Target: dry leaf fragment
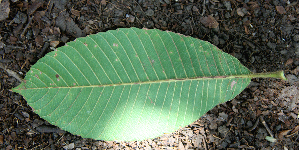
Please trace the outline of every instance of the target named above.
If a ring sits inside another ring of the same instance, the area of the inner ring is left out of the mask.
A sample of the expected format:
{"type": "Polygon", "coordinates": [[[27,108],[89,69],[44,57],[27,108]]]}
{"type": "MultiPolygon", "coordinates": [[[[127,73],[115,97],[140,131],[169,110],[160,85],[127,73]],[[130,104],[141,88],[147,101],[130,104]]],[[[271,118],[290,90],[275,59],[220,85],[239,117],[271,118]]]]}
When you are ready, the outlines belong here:
{"type": "Polygon", "coordinates": [[[264,138],[270,142],[274,142],[273,143],[277,141],[277,139],[275,139],[275,138],[270,136],[266,136],[266,138],[264,138]]]}
{"type": "Polygon", "coordinates": [[[201,16],[200,21],[205,27],[213,28],[217,28],[219,24],[213,16],[210,15],[206,17],[202,17],[201,16]]]}
{"type": "Polygon", "coordinates": [[[43,42],[43,37],[41,35],[37,35],[35,39],[36,45],[40,47],[42,46],[44,41],[43,42]]]}
{"type": "Polygon", "coordinates": [[[105,0],[101,0],[101,4],[104,5],[108,4],[107,3],[105,0]]]}
{"type": "Polygon", "coordinates": [[[286,12],[285,8],[282,6],[276,6],[276,9],[279,14],[285,14],[286,12]]]}
{"type": "Polygon", "coordinates": [[[287,60],[285,64],[285,66],[287,66],[293,63],[293,58],[292,60],[291,58],[287,60]]]}
{"type": "Polygon", "coordinates": [[[290,135],[286,136],[287,137],[288,137],[299,131],[299,125],[298,125],[291,131],[290,135]]]}
{"type": "Polygon", "coordinates": [[[291,130],[290,129],[288,130],[284,130],[279,133],[278,137],[281,141],[282,140],[284,136],[288,134],[291,130]]]}

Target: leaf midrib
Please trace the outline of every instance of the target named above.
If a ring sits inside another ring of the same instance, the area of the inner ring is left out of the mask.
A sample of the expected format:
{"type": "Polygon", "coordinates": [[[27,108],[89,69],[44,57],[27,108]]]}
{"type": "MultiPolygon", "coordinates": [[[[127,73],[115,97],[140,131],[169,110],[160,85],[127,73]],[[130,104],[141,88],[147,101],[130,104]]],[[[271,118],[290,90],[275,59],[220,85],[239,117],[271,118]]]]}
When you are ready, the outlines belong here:
{"type": "Polygon", "coordinates": [[[153,81],[134,82],[130,83],[121,83],[115,84],[97,85],[87,85],[77,86],[59,87],[50,87],[32,88],[24,88],[27,89],[49,89],[66,88],[80,88],[97,87],[103,87],[120,86],[138,85],[146,84],[161,83],[170,83],[175,82],[192,81],[206,80],[221,79],[227,79],[244,78],[251,78],[249,73],[249,75],[237,75],[223,76],[205,77],[186,78],[180,79],[169,79],[153,81]]]}

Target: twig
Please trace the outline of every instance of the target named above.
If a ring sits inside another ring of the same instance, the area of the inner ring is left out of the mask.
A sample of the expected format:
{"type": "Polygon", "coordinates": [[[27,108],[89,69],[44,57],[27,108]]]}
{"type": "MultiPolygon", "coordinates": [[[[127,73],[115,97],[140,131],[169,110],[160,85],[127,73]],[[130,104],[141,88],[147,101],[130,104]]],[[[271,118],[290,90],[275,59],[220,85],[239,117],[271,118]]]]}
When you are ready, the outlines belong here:
{"type": "Polygon", "coordinates": [[[261,115],[259,118],[262,123],[265,127],[268,132],[271,136],[272,137],[274,137],[273,133],[271,131],[267,125],[265,121],[261,115]]]}
{"type": "Polygon", "coordinates": [[[201,15],[203,16],[205,13],[206,5],[205,7],[206,2],[205,1],[207,0],[204,0],[203,3],[203,11],[201,15]]]}
{"type": "Polygon", "coordinates": [[[13,77],[17,79],[18,81],[23,82],[23,81],[17,73],[11,70],[7,69],[6,70],[6,66],[5,68],[2,64],[0,64],[0,68],[4,69],[8,74],[8,75],[13,77]]]}
{"type": "Polygon", "coordinates": [[[28,22],[20,36],[22,38],[23,38],[25,33],[29,26],[32,22],[32,20],[34,16],[33,16],[29,18],[28,22]]]}
{"type": "Polygon", "coordinates": [[[38,56],[38,58],[41,58],[42,57],[49,46],[50,45],[49,42],[45,42],[45,43],[41,51],[38,56]]]}
{"type": "MultiPolygon", "coordinates": [[[[195,23],[194,22],[193,15],[191,18],[191,19],[193,23],[194,24],[190,23],[191,24],[191,28],[192,32],[191,35],[193,35],[194,31],[193,30],[193,26],[195,23]]],[[[190,14],[192,15],[192,13],[190,14]]]]}
{"type": "Polygon", "coordinates": [[[25,47],[18,46],[12,45],[6,45],[5,49],[6,48],[11,49],[25,49],[25,47]]]}
{"type": "Polygon", "coordinates": [[[21,67],[21,71],[25,66],[26,64],[29,60],[29,59],[28,57],[21,67]]]}
{"type": "Polygon", "coordinates": [[[259,124],[259,120],[261,119],[257,119],[253,127],[250,128],[249,131],[253,131],[257,126],[259,124]]]}
{"type": "Polygon", "coordinates": [[[206,140],[206,135],[204,134],[203,138],[203,142],[205,150],[208,150],[206,140]]]}

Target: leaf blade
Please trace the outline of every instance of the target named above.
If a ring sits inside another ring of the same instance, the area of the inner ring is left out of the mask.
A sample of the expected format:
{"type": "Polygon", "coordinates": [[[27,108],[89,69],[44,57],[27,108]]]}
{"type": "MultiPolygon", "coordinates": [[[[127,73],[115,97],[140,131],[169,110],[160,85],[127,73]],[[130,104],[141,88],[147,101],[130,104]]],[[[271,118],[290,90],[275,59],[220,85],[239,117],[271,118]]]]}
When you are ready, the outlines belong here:
{"type": "Polygon", "coordinates": [[[131,28],[129,29],[121,29],[100,33],[83,38],[79,38],[48,54],[37,62],[26,75],[25,82],[12,90],[18,92],[24,96],[30,106],[42,117],[51,123],[60,127],[65,130],[83,137],[106,140],[123,140],[130,141],[156,137],[164,133],[170,133],[193,122],[216,105],[231,99],[241,92],[250,82],[251,76],[239,78],[238,75],[247,75],[252,73],[235,58],[221,51],[210,43],[175,33],[155,30],[131,28]]]}

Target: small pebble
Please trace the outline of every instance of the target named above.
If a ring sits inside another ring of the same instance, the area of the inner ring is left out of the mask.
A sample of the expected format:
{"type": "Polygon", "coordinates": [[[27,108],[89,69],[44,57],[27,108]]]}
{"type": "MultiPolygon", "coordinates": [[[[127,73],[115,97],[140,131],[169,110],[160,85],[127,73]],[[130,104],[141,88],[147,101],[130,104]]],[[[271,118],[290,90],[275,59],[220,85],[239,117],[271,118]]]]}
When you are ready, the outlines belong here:
{"type": "Polygon", "coordinates": [[[287,50],[283,50],[279,52],[284,55],[285,53],[286,55],[288,51],[287,50]]]}
{"type": "Polygon", "coordinates": [[[144,24],[146,28],[152,28],[154,25],[153,21],[148,21],[144,23],[144,24]]]}
{"type": "Polygon", "coordinates": [[[75,146],[74,143],[70,143],[72,144],[69,144],[63,147],[65,149],[74,149],[75,146]]]}
{"type": "Polygon", "coordinates": [[[169,0],[165,0],[164,1],[166,4],[170,4],[170,1],[169,0]]]}
{"type": "Polygon", "coordinates": [[[296,34],[293,38],[294,41],[297,42],[299,41],[299,34],[296,34]]]}
{"type": "Polygon", "coordinates": [[[147,16],[153,16],[154,15],[154,11],[153,10],[149,8],[146,12],[145,12],[147,16]]]}
{"type": "Polygon", "coordinates": [[[218,44],[219,46],[219,39],[217,35],[214,35],[213,38],[213,44],[217,46],[218,44]]]}
{"type": "Polygon", "coordinates": [[[247,13],[247,9],[243,7],[242,8],[238,8],[237,10],[237,14],[242,17],[246,15],[247,13]]]}
{"type": "Polygon", "coordinates": [[[276,44],[274,43],[268,42],[267,45],[269,48],[274,49],[276,48],[276,44]]]}
{"type": "Polygon", "coordinates": [[[230,1],[224,1],[224,5],[226,8],[226,10],[231,10],[231,5],[230,1]]]}
{"type": "Polygon", "coordinates": [[[126,14],[127,21],[131,23],[133,23],[135,21],[135,17],[132,15],[126,14]]]}

